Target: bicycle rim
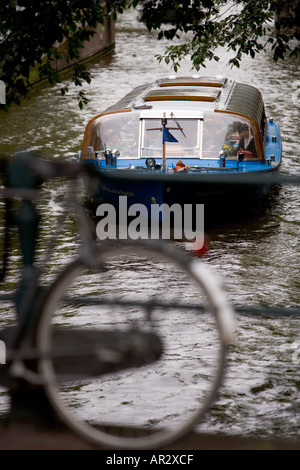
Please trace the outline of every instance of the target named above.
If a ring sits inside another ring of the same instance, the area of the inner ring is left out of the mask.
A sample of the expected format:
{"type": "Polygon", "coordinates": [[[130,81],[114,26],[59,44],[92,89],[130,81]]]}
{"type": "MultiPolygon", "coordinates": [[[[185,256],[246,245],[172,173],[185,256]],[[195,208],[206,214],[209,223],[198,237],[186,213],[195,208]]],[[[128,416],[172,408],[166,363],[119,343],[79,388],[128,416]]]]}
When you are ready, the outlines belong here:
{"type": "Polygon", "coordinates": [[[227,344],[232,338],[233,327],[231,309],[217,281],[202,265],[171,246],[147,241],[147,243],[105,243],[95,258],[98,269],[92,271],[86,268],[83,260],[79,259],[67,267],[51,288],[40,323],[37,341],[42,353],[40,367],[46,381],[46,391],[53,406],[65,422],[76,432],[93,443],[105,447],[124,449],[141,449],[160,448],[179,438],[198,424],[214,401],[222,380],[225,367],[227,344]],[[133,332],[144,334],[136,349],[137,363],[128,361],[128,350],[134,350],[136,343],[132,336],[133,332]],[[149,348],[149,357],[143,358],[149,348]],[[121,337],[119,348],[115,344],[121,337]]]}

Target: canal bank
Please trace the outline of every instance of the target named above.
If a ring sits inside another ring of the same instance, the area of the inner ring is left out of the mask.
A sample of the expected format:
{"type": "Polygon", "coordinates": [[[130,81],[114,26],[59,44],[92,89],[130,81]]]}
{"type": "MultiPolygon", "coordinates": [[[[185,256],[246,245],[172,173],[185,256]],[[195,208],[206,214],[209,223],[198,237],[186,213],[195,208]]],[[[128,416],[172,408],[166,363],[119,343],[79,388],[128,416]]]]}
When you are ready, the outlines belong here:
{"type": "MultiPolygon", "coordinates": [[[[68,44],[66,40],[56,48],[60,54],[60,58],[56,58],[53,65],[56,71],[62,77],[69,74],[72,68],[76,64],[81,64],[83,65],[96,60],[112,50],[115,45],[115,24],[112,18],[108,18],[104,24],[98,24],[94,31],[94,35],[89,39],[91,40],[85,42],[83,47],[79,51],[79,55],[77,59],[69,60],[68,55],[68,44]]],[[[46,84],[47,80],[45,78],[40,80],[39,73],[39,67],[37,66],[32,69],[30,76],[30,82],[34,88],[46,84]]]]}

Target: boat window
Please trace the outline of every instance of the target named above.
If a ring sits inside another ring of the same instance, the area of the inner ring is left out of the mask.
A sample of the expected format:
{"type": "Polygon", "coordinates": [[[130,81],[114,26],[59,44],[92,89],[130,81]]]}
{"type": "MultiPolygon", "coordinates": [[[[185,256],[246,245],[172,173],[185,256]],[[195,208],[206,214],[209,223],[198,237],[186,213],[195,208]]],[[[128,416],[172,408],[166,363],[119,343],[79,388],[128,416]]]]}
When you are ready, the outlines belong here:
{"type": "Polygon", "coordinates": [[[142,149],[141,154],[142,157],[161,157],[162,155],[163,141],[165,144],[166,157],[193,157],[191,158],[199,157],[199,143],[198,141],[200,121],[196,119],[181,119],[170,118],[166,119],[147,119],[143,121],[142,149]]]}
{"type": "Polygon", "coordinates": [[[163,151],[163,143],[165,143],[165,157],[170,158],[183,158],[218,159],[221,153],[225,154],[228,159],[236,159],[239,151],[243,151],[245,159],[262,158],[258,153],[261,146],[259,145],[260,133],[249,119],[233,114],[228,114],[221,112],[208,112],[203,114],[203,119],[189,119],[170,117],[166,119],[158,118],[140,119],[140,112],[122,112],[118,113],[105,114],[93,120],[87,128],[82,154],[82,158],[95,158],[103,152],[109,150],[117,150],[120,154],[119,158],[135,158],[162,157],[163,151]]]}
{"type": "Polygon", "coordinates": [[[246,119],[232,114],[228,115],[224,113],[205,113],[203,120],[202,152],[201,154],[202,158],[217,159],[222,152],[228,158],[236,159],[238,151],[243,151],[246,159],[249,158],[258,158],[255,131],[252,126],[250,121],[246,119]]]}
{"type": "Polygon", "coordinates": [[[117,150],[121,153],[119,158],[130,157],[138,157],[139,139],[139,113],[125,112],[127,113],[123,113],[102,115],[93,121],[90,126],[89,132],[86,138],[86,144],[83,150],[83,158],[87,158],[90,151],[91,148],[94,156],[101,152],[109,150],[117,150]]]}

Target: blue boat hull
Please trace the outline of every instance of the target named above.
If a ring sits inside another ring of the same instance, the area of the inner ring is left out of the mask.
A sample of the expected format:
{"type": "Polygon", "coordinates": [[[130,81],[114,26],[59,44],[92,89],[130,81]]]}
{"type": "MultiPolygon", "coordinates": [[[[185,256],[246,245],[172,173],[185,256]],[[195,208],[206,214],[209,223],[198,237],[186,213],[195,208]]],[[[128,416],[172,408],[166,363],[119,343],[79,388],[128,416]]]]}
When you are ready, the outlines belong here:
{"type": "MultiPolygon", "coordinates": [[[[163,175],[153,175],[147,179],[143,173],[139,181],[138,175],[131,176],[130,172],[118,171],[111,172],[107,171],[101,171],[101,181],[98,186],[98,190],[89,193],[89,198],[93,205],[110,204],[115,208],[117,213],[121,210],[124,211],[136,204],[144,206],[147,210],[148,218],[157,218],[157,212],[153,212],[153,205],[161,207],[164,203],[169,207],[179,205],[183,208],[187,205],[191,205],[194,216],[197,205],[204,205],[205,223],[206,228],[210,225],[214,225],[216,221],[240,218],[256,212],[257,208],[262,206],[263,201],[267,201],[267,196],[274,185],[266,180],[275,172],[271,169],[263,173],[250,173],[238,175],[223,174],[195,176],[195,183],[191,174],[166,176],[164,181],[163,175]],[[123,198],[122,204],[119,203],[122,196],[123,198]],[[256,185],[255,180],[259,180],[256,185]],[[126,206],[124,201],[126,198],[126,206]]],[[[163,217],[161,210],[158,214],[158,220],[162,221],[163,217]]],[[[88,194],[89,188],[86,188],[88,194]]]]}

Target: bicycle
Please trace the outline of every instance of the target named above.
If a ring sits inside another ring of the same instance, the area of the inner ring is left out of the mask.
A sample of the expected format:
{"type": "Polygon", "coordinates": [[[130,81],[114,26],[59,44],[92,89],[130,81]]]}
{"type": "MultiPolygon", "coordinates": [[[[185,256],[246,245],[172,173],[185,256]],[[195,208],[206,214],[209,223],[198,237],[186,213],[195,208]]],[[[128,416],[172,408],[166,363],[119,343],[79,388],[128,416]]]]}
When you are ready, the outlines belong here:
{"type": "MultiPolygon", "coordinates": [[[[12,379],[19,379],[43,388],[54,411],[72,430],[94,444],[111,448],[128,449],[143,449],[160,448],[174,442],[194,428],[202,419],[215,400],[224,376],[228,347],[234,335],[233,311],[218,280],[202,263],[173,244],[159,240],[106,240],[98,243],[94,235],[94,227],[82,204],[73,195],[71,202],[75,209],[82,252],[75,260],[68,264],[49,286],[41,288],[41,275],[35,266],[37,219],[33,201],[40,196],[42,183],[56,177],[66,177],[74,186],[84,177],[92,180],[95,175],[91,165],[48,161],[42,160],[33,152],[22,152],[1,166],[9,185],[1,192],[6,202],[7,235],[9,228],[10,202],[17,194],[32,216],[30,226],[19,225],[24,267],[16,309],[18,322],[7,356],[6,374],[12,379]],[[174,293],[174,281],[178,286],[178,293],[174,293]],[[21,168],[22,177],[14,171],[21,168]]],[[[3,276],[8,258],[3,257],[3,276]]],[[[9,237],[5,236],[5,246],[9,250],[9,237]]],[[[74,188],[70,194],[77,194],[74,188]]]]}

